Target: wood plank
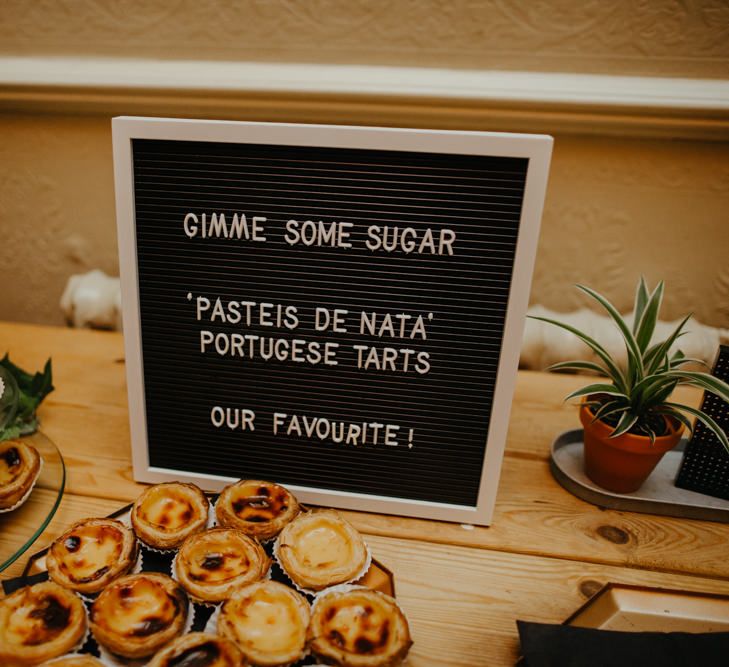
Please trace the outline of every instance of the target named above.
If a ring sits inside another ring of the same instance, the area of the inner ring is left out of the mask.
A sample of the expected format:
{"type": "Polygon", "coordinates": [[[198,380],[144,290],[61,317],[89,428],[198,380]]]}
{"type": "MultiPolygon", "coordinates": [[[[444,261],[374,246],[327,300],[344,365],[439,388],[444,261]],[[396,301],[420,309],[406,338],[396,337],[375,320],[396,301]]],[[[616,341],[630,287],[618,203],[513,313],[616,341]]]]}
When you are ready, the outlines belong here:
{"type": "Polygon", "coordinates": [[[391,538],[369,537],[372,552],[394,571],[398,598],[410,620],[415,643],[409,664],[415,667],[430,665],[474,666],[514,664],[518,653],[515,619],[559,624],[606,582],[614,582],[729,594],[729,582],[562,560],[408,541],[391,538]]]}
{"type": "MultiPolygon", "coordinates": [[[[725,546],[729,541],[729,525],[602,510],[570,495],[553,480],[547,466],[548,445],[556,434],[577,424],[575,409],[562,403],[563,396],[583,382],[585,378],[521,371],[518,380],[493,526],[468,530],[454,524],[354,512],[345,513],[360,530],[373,534],[588,561],[722,577],[729,577],[729,563],[725,556],[725,546]]],[[[49,396],[41,411],[43,430],[60,446],[68,468],[68,490],[73,494],[114,499],[123,504],[135,498],[143,487],[134,483],[130,460],[128,419],[121,335],[113,333],[0,323],[0,340],[12,341],[11,353],[18,363],[40,368],[47,355],[53,354],[57,391],[49,396]]],[[[700,393],[688,390],[683,395],[696,405],[700,393]]]]}
{"type": "MultiPolygon", "coordinates": [[[[434,665],[470,666],[513,664],[518,651],[515,619],[559,623],[607,581],[729,594],[729,581],[651,571],[457,546],[436,544],[368,534],[367,540],[376,556],[395,572],[398,599],[409,617],[415,642],[410,664],[414,667],[434,665]]],[[[91,498],[69,494],[65,498],[55,520],[29,554],[41,548],[73,521],[90,515],[104,515],[118,509],[117,501],[91,498]]],[[[0,576],[4,578],[21,574],[27,555],[0,576]]],[[[4,539],[17,539],[11,531],[4,539]]]]}

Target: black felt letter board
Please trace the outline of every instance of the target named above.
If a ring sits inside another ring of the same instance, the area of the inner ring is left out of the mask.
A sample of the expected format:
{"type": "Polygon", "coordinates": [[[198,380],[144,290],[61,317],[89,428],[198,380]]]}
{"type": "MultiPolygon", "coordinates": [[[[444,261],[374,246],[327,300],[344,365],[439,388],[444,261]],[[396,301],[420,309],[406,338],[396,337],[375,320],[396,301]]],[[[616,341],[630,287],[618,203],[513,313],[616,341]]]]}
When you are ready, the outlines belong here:
{"type": "Polygon", "coordinates": [[[528,159],[354,149],[132,139],[143,371],[150,466],[230,477],[271,479],[283,483],[462,505],[476,505],[514,260],[528,159]],[[335,366],[201,353],[200,330],[339,343],[335,366]],[[347,444],[272,432],[273,412],[351,423],[374,422],[399,425],[397,445],[347,444]],[[197,297],[295,306],[299,321],[298,328],[197,321],[195,306],[197,297]],[[405,228],[455,231],[452,254],[370,250],[365,245],[371,225],[405,228]],[[235,213],[265,218],[265,243],[226,238],[189,238],[182,227],[186,214],[224,213],[229,222],[235,213]],[[290,219],[348,223],[350,248],[290,245],[283,239],[290,219]],[[357,368],[356,344],[428,352],[430,372],[357,368]],[[360,335],[360,311],[426,316],[427,339],[360,335]],[[210,420],[214,405],[255,411],[255,431],[215,427],[210,420]],[[313,330],[315,307],[347,310],[346,333],[313,330]]]}

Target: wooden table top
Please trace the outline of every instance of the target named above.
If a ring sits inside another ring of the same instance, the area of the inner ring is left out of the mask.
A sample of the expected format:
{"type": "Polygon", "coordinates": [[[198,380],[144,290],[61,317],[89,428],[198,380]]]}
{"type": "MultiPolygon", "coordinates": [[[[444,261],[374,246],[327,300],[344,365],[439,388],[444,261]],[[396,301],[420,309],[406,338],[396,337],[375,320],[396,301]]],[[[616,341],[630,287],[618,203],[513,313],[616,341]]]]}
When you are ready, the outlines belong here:
{"type": "MultiPolygon", "coordinates": [[[[493,525],[486,528],[358,512],[343,513],[366,536],[375,556],[394,571],[399,600],[409,617],[415,642],[409,663],[414,667],[430,665],[473,666],[514,664],[519,651],[515,619],[560,623],[607,581],[729,594],[729,525],[599,509],[570,495],[551,476],[548,464],[549,445],[557,433],[578,426],[576,407],[563,404],[562,397],[585,381],[580,377],[520,371],[513,406],[493,525]]],[[[28,554],[45,546],[71,522],[87,516],[105,516],[136,497],[143,487],[133,482],[122,334],[0,322],[0,354],[8,349],[14,362],[31,370],[40,369],[48,356],[52,356],[55,390],[40,407],[41,428],[60,448],[67,464],[67,490],[55,518],[28,554]]],[[[1,540],[20,543],[23,527],[10,523],[1,540]]],[[[27,558],[23,557],[0,575],[4,578],[20,575],[27,558]]],[[[685,389],[681,398],[698,406],[700,393],[685,389]]]]}

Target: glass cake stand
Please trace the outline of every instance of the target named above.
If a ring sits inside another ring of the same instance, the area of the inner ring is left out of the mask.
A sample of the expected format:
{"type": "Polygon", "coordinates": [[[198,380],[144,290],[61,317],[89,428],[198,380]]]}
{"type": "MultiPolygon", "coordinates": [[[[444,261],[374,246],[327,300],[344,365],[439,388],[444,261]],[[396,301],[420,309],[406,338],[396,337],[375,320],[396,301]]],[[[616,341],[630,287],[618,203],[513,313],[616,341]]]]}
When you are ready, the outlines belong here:
{"type": "Polygon", "coordinates": [[[12,511],[0,513],[0,573],[14,562],[34,543],[50,522],[60,503],[65,485],[65,467],[62,456],[53,442],[40,431],[28,436],[23,437],[23,441],[34,446],[38,451],[43,460],[42,468],[34,487],[26,501],[19,507],[12,511]]]}

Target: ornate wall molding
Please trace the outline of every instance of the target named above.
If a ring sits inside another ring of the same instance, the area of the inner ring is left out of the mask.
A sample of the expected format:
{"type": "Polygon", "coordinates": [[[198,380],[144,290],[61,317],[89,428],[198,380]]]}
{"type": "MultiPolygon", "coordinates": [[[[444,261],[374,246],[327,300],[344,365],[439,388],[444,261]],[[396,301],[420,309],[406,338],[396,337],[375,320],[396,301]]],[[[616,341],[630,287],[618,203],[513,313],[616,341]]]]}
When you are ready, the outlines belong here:
{"type": "Polygon", "coordinates": [[[274,62],[337,63],[526,71],[547,71],[676,77],[726,77],[729,64],[729,4],[724,0],[538,0],[346,0],[123,0],[3,0],[0,16],[0,53],[11,55],[69,55],[274,62]]]}
{"type": "Polygon", "coordinates": [[[32,57],[0,57],[0,110],[22,112],[101,114],[140,114],[290,121],[517,131],[729,140],[729,80],[549,73],[489,71],[343,65],[317,65],[206,61],[167,61],[119,58],[32,57]]]}

